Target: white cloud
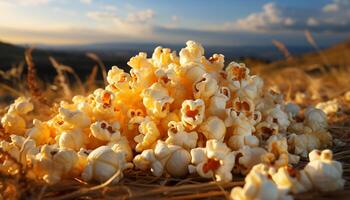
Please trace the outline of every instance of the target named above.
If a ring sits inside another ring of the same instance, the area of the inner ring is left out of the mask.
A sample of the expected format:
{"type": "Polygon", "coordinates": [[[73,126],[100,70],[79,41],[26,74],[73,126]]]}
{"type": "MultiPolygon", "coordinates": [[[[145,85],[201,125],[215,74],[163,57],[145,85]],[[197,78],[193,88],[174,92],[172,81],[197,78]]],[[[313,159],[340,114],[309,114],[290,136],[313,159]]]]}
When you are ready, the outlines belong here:
{"type": "Polygon", "coordinates": [[[178,16],[174,15],[171,17],[171,19],[173,22],[177,22],[179,20],[178,16]]]}
{"type": "Polygon", "coordinates": [[[330,3],[332,4],[328,4],[323,7],[323,11],[326,12],[330,13],[333,12],[337,12],[339,9],[338,4],[334,3],[330,3]]]}
{"type": "Polygon", "coordinates": [[[230,28],[237,29],[252,31],[267,30],[274,27],[281,26],[290,26],[294,24],[295,24],[295,19],[291,18],[293,17],[284,16],[283,11],[278,7],[277,7],[275,3],[268,3],[263,6],[263,7],[261,12],[253,13],[242,19],[240,19],[232,23],[227,23],[226,26],[230,28]]]}
{"type": "Polygon", "coordinates": [[[130,22],[142,23],[147,22],[152,19],[155,15],[154,11],[150,9],[146,9],[148,10],[142,10],[137,12],[129,13],[127,17],[127,21],[130,22]]]}
{"type": "Polygon", "coordinates": [[[319,25],[319,21],[316,19],[312,17],[310,17],[309,19],[308,17],[307,24],[307,25],[312,26],[318,26],[319,25]]]}
{"type": "Polygon", "coordinates": [[[84,4],[88,4],[88,5],[92,3],[92,0],[80,0],[80,2],[84,4]]]}
{"type": "Polygon", "coordinates": [[[13,4],[25,6],[32,6],[43,5],[49,3],[50,0],[4,0],[4,2],[7,2],[13,4]]]}

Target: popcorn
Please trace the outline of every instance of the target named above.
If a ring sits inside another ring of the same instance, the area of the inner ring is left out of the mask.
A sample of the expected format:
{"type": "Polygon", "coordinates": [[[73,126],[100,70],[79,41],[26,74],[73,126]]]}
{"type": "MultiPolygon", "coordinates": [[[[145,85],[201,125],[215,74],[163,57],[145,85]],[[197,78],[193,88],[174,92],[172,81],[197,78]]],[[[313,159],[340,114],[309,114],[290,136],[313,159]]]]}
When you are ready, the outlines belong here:
{"type": "Polygon", "coordinates": [[[25,133],[26,129],[26,121],[19,115],[15,112],[9,112],[11,113],[6,113],[1,119],[1,123],[3,128],[4,128],[5,133],[11,134],[22,135],[25,133]]]}
{"type": "Polygon", "coordinates": [[[119,133],[120,125],[118,122],[116,122],[111,125],[110,125],[105,121],[98,121],[92,124],[91,123],[90,129],[93,136],[98,139],[102,141],[110,141],[112,137],[117,136],[115,137],[120,137],[120,131],[119,133]]]}
{"type": "Polygon", "coordinates": [[[134,140],[138,143],[136,146],[135,150],[138,152],[140,152],[146,149],[152,149],[156,142],[160,137],[160,133],[154,121],[150,120],[149,118],[145,118],[138,127],[140,134],[135,137],[134,140]]]}
{"type": "Polygon", "coordinates": [[[328,125],[327,121],[327,117],[325,113],[322,110],[313,108],[307,108],[305,112],[305,124],[311,128],[314,131],[326,129],[328,125]]]}
{"type": "Polygon", "coordinates": [[[28,113],[33,110],[34,107],[32,103],[31,103],[29,98],[24,97],[20,97],[16,99],[14,103],[10,105],[8,112],[9,113],[16,113],[20,115],[24,115],[28,113]]]}
{"type": "Polygon", "coordinates": [[[180,58],[180,64],[183,65],[192,62],[197,62],[199,63],[201,58],[204,54],[204,49],[201,44],[197,43],[193,41],[187,41],[186,44],[187,45],[186,48],[181,49],[180,54],[179,52],[180,58]]]}
{"type": "Polygon", "coordinates": [[[309,155],[310,162],[305,166],[304,170],[310,179],[314,188],[318,190],[323,192],[339,190],[344,187],[345,181],[342,177],[343,172],[341,163],[337,161],[332,160],[333,155],[332,151],[328,150],[318,151],[320,150],[313,150],[309,155]]]}
{"type": "Polygon", "coordinates": [[[271,121],[278,124],[279,126],[279,130],[283,131],[287,130],[287,128],[290,124],[289,118],[287,114],[283,111],[281,109],[281,105],[277,104],[274,108],[267,111],[268,117],[267,116],[267,121],[271,121]]]}
{"type": "Polygon", "coordinates": [[[74,130],[69,130],[62,132],[60,136],[59,135],[59,139],[58,143],[60,148],[65,148],[70,149],[75,151],[79,151],[80,149],[85,147],[85,141],[83,133],[78,129],[72,129],[74,130]]]}
{"type": "Polygon", "coordinates": [[[267,152],[266,150],[260,147],[255,147],[243,146],[238,152],[236,155],[236,160],[237,170],[243,174],[247,174],[252,168],[254,166],[262,162],[262,156],[266,154],[267,152]]]}
{"type": "MultiPolygon", "coordinates": [[[[28,163],[32,163],[32,161],[35,156],[39,151],[34,140],[20,136],[16,135],[11,135],[10,138],[11,138],[11,142],[3,141],[0,142],[0,148],[5,152],[6,152],[14,158],[18,162],[22,164],[25,169],[28,163]]],[[[5,160],[1,167],[0,168],[12,174],[13,173],[17,173],[19,169],[12,160],[5,160]]]]}
{"type": "Polygon", "coordinates": [[[337,99],[335,99],[325,102],[321,102],[316,105],[316,106],[317,109],[321,109],[324,113],[328,115],[334,113],[338,112],[340,109],[340,105],[337,99]]]}
{"type": "Polygon", "coordinates": [[[193,85],[194,97],[197,99],[204,99],[204,100],[208,99],[216,93],[218,89],[218,86],[217,81],[209,74],[207,73],[203,75],[203,76],[201,79],[196,81],[193,85]]]}
{"type": "Polygon", "coordinates": [[[230,98],[231,97],[229,88],[225,87],[221,87],[217,93],[210,97],[209,101],[208,105],[209,104],[207,111],[209,115],[214,115],[224,119],[226,115],[226,108],[227,102],[230,98]]]}
{"type": "MultiPolygon", "coordinates": [[[[128,64],[131,68],[130,74],[114,65],[108,73],[106,87],[95,90],[92,94],[85,96],[78,95],[73,97],[71,101],[61,101],[56,115],[47,121],[33,120],[33,125],[27,130],[26,115],[34,108],[29,98],[20,97],[10,107],[8,111],[1,119],[2,130],[8,134],[24,135],[28,138],[12,135],[11,142],[1,141],[0,147],[22,164],[24,168],[28,167],[30,176],[34,175],[50,184],[54,184],[67,177],[75,178],[81,176],[83,180],[104,182],[118,172],[119,176],[113,182],[118,182],[123,176],[123,171],[134,166],[141,170],[149,170],[156,176],[168,175],[175,177],[184,177],[190,172],[206,178],[214,178],[218,181],[232,181],[232,173],[248,174],[243,188],[235,187],[230,194],[233,199],[291,199],[286,193],[290,192],[294,194],[315,189],[320,191],[335,190],[343,187],[341,163],[332,160],[332,152],[310,153],[310,163],[302,170],[293,169],[290,165],[298,163],[300,157],[290,153],[305,156],[314,149],[322,149],[332,145],[332,136],[327,129],[327,116],[321,109],[328,113],[338,110],[338,104],[332,101],[320,104],[315,108],[308,108],[302,113],[298,105],[284,102],[283,96],[271,90],[263,94],[263,81],[259,76],[250,75],[250,71],[244,64],[232,62],[224,69],[224,56],[216,53],[208,59],[204,56],[204,50],[201,44],[189,40],[178,56],[168,48],[157,47],[150,58],[142,52],[131,58],[128,64]]],[[[0,169],[14,174],[20,169],[14,160],[5,159],[0,169]]]]}
{"type": "Polygon", "coordinates": [[[188,150],[195,148],[197,143],[198,137],[198,136],[197,132],[193,131],[191,132],[187,132],[186,133],[185,128],[181,122],[170,121],[168,125],[169,126],[168,133],[168,137],[165,142],[168,144],[177,145],[182,147],[188,150]]]}
{"type": "Polygon", "coordinates": [[[228,111],[230,117],[226,120],[227,124],[231,124],[231,123],[228,122],[228,120],[232,121],[232,127],[233,129],[232,135],[227,142],[230,148],[234,149],[232,150],[237,150],[241,148],[246,145],[253,147],[255,147],[259,145],[259,141],[257,137],[251,134],[253,133],[255,129],[251,122],[244,114],[240,113],[237,114],[235,111],[231,110],[228,111]]]}
{"type": "Polygon", "coordinates": [[[162,48],[161,46],[157,46],[159,47],[156,47],[152,55],[152,57],[153,65],[159,68],[161,68],[167,66],[172,63],[176,63],[177,64],[179,63],[179,59],[177,56],[175,51],[171,52],[172,51],[168,48],[162,48]]]}
{"type": "Polygon", "coordinates": [[[60,108],[59,110],[59,114],[61,115],[63,120],[68,123],[72,125],[72,127],[83,128],[89,126],[91,122],[90,119],[85,113],[78,110],[76,111],[71,111],[67,109],[63,108],[60,108]]]}
{"type": "Polygon", "coordinates": [[[148,115],[153,116],[157,118],[164,118],[168,114],[170,109],[170,105],[174,100],[173,98],[169,96],[167,89],[163,87],[160,83],[154,83],[152,86],[147,89],[144,90],[141,95],[142,95],[143,99],[143,103],[146,108],[147,112],[148,115]]]}
{"type": "Polygon", "coordinates": [[[290,191],[294,194],[300,193],[308,191],[312,189],[312,184],[308,176],[304,170],[299,171],[290,167],[286,166],[287,167],[282,167],[277,170],[277,172],[272,175],[272,179],[276,184],[279,189],[284,190],[290,191]]]}
{"type": "Polygon", "coordinates": [[[41,147],[40,153],[36,155],[33,165],[33,169],[35,174],[43,179],[46,183],[50,184],[54,184],[60,181],[63,177],[68,176],[71,171],[74,167],[78,159],[76,152],[66,149],[57,148],[53,146],[45,145],[41,147]]]}
{"type": "Polygon", "coordinates": [[[190,173],[197,172],[201,177],[208,178],[214,177],[218,181],[232,181],[232,175],[231,170],[233,169],[235,162],[235,153],[230,150],[226,145],[226,144],[217,140],[208,140],[206,144],[206,148],[196,148],[191,150],[191,155],[192,159],[191,161],[192,165],[189,166],[190,173]]]}
{"type": "Polygon", "coordinates": [[[199,130],[208,140],[213,139],[220,140],[218,141],[223,141],[225,136],[226,130],[225,123],[219,118],[215,116],[210,116],[207,120],[200,125],[199,130]]]}
{"type": "Polygon", "coordinates": [[[127,90],[129,87],[129,82],[131,78],[129,74],[124,72],[125,71],[121,69],[116,66],[113,66],[108,72],[107,78],[107,82],[111,85],[107,86],[111,89],[106,89],[111,91],[118,90],[116,91],[127,90]]]}
{"type": "Polygon", "coordinates": [[[245,180],[245,184],[243,188],[241,187],[234,187],[231,192],[231,198],[234,200],[255,200],[259,199],[264,200],[288,200],[293,199],[292,197],[287,195],[287,191],[279,189],[273,181],[269,177],[269,170],[267,166],[262,164],[259,164],[254,167],[246,177],[245,180]]]}
{"type": "Polygon", "coordinates": [[[156,176],[161,176],[165,171],[172,176],[177,177],[182,177],[188,174],[188,168],[187,168],[190,163],[191,159],[189,152],[179,146],[175,145],[169,145],[164,142],[159,140],[156,145],[154,149],[149,149],[144,151],[140,154],[134,157],[134,163],[136,168],[140,169],[145,171],[150,169],[152,173],[156,176]]]}
{"type": "Polygon", "coordinates": [[[191,130],[195,128],[200,124],[203,122],[205,113],[204,114],[205,109],[205,105],[203,100],[202,99],[199,99],[195,100],[186,100],[182,103],[181,112],[181,120],[183,124],[191,130]]]}
{"type": "Polygon", "coordinates": [[[299,162],[299,157],[295,155],[289,154],[288,149],[287,139],[281,135],[272,135],[267,141],[267,149],[269,153],[264,155],[263,158],[263,162],[266,163],[272,164],[273,166],[277,168],[281,167],[286,166],[290,163],[295,164],[299,162]]]}
{"type": "Polygon", "coordinates": [[[51,133],[51,129],[48,124],[47,122],[41,122],[40,120],[34,119],[33,122],[34,127],[30,129],[27,130],[26,134],[29,138],[34,140],[36,143],[36,144],[40,145],[53,143],[53,139],[51,133]]]}
{"type": "Polygon", "coordinates": [[[220,54],[212,54],[214,55],[207,60],[203,55],[201,58],[201,62],[205,67],[206,71],[213,73],[216,73],[224,68],[224,55],[220,54]]]}
{"type": "Polygon", "coordinates": [[[99,182],[104,182],[113,176],[116,172],[120,171],[120,175],[112,181],[115,183],[119,182],[120,179],[123,178],[123,171],[128,168],[132,168],[133,167],[132,163],[127,162],[125,159],[125,154],[122,152],[117,152],[113,151],[110,147],[106,146],[100,146],[92,151],[87,158],[88,159],[88,163],[84,169],[81,175],[84,181],[88,181],[95,180],[99,182]]]}

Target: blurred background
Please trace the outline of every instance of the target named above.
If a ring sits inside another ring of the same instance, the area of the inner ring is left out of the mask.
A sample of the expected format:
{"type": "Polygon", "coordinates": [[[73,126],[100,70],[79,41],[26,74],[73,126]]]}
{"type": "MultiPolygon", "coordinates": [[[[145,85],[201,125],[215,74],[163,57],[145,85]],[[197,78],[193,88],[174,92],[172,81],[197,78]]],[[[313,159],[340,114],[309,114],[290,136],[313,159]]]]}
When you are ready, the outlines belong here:
{"type": "Polygon", "coordinates": [[[141,51],[147,52],[150,57],[156,46],[168,47],[179,52],[187,40],[194,40],[204,44],[205,53],[208,58],[214,53],[224,54],[226,62],[235,61],[245,62],[252,71],[261,75],[267,83],[272,85],[278,83],[278,90],[287,92],[288,98],[321,99],[328,99],[345,92],[349,89],[350,43],[350,0],[296,0],[292,1],[282,0],[278,1],[264,0],[223,0],[217,1],[195,0],[191,1],[181,0],[159,1],[143,0],[0,0],[0,101],[6,101],[25,92],[31,85],[25,82],[31,78],[44,90],[57,90],[64,81],[73,88],[81,88],[74,93],[85,93],[102,83],[103,75],[113,64],[128,70],[127,62],[130,57],[141,51]],[[32,73],[28,73],[28,69],[32,69],[32,73]]]}

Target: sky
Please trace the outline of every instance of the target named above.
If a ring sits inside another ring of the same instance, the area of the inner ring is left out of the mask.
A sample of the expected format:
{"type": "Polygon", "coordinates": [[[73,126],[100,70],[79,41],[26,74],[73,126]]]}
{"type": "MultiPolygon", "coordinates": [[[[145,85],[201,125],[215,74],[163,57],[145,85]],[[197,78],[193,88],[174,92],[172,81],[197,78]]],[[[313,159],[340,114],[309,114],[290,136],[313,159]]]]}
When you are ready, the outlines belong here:
{"type": "Polygon", "coordinates": [[[350,0],[281,0],[277,1],[265,0],[169,0],[165,1],[147,0],[0,0],[0,40],[17,44],[75,45],[86,44],[120,42],[168,43],[179,44],[191,39],[207,45],[221,45],[234,46],[247,45],[251,46],[262,45],[271,45],[271,40],[277,40],[289,45],[306,45],[305,33],[307,29],[313,34],[320,45],[330,45],[350,37],[350,0]]]}

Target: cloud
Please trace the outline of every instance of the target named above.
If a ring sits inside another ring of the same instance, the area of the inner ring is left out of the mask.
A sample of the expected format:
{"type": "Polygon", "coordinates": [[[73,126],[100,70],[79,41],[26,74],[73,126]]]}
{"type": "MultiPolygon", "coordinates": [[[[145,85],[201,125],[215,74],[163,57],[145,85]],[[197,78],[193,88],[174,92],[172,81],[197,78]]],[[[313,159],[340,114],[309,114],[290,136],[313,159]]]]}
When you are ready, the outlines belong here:
{"type": "Polygon", "coordinates": [[[339,9],[339,8],[338,4],[334,3],[330,3],[332,4],[328,4],[323,7],[323,11],[329,13],[333,12],[337,12],[339,9]]]}
{"type": "Polygon", "coordinates": [[[272,29],[276,27],[285,26],[290,26],[294,24],[296,20],[292,18],[284,15],[282,10],[278,7],[277,7],[275,3],[268,3],[263,6],[262,11],[257,13],[253,13],[242,19],[240,19],[230,24],[230,23],[226,24],[226,26],[251,31],[265,30],[272,29]]]}
{"type": "Polygon", "coordinates": [[[274,3],[268,3],[263,6],[261,11],[249,15],[243,18],[233,21],[224,23],[222,27],[225,27],[222,29],[229,31],[239,31],[262,32],[274,32],[279,31],[279,32],[302,31],[306,29],[317,32],[350,32],[350,16],[349,12],[350,8],[350,0],[335,0],[331,3],[326,5],[320,10],[314,8],[307,10],[298,8],[282,7],[274,3]]]}
{"type": "Polygon", "coordinates": [[[152,19],[155,15],[154,11],[150,9],[146,9],[148,10],[142,10],[137,12],[129,13],[127,19],[126,19],[127,21],[132,23],[134,22],[139,23],[143,23],[147,22],[152,19]]]}
{"type": "Polygon", "coordinates": [[[24,6],[32,6],[43,5],[49,3],[50,0],[5,0],[2,2],[7,2],[12,4],[24,6]]]}
{"type": "Polygon", "coordinates": [[[92,3],[92,0],[80,0],[80,2],[84,4],[88,4],[88,5],[92,3]]]}

